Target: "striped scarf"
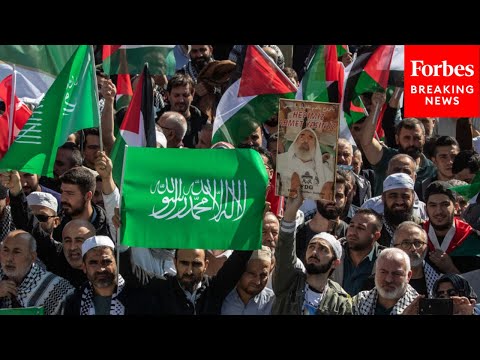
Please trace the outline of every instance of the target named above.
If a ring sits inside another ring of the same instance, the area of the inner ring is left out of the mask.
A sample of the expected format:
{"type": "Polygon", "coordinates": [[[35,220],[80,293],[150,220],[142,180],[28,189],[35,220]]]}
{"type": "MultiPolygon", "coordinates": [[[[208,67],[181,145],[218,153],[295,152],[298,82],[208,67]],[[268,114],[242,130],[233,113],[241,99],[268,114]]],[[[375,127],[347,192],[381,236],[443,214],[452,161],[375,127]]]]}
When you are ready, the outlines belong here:
{"type": "MultiPolygon", "coordinates": [[[[91,282],[88,282],[87,287],[86,285],[82,294],[81,303],[80,315],[91,315],[95,314],[94,300],[94,293],[93,288],[91,282]]],[[[110,309],[110,315],[125,315],[125,308],[123,304],[118,300],[118,296],[123,290],[125,285],[125,281],[121,275],[118,275],[118,282],[117,291],[112,294],[110,309]]]]}

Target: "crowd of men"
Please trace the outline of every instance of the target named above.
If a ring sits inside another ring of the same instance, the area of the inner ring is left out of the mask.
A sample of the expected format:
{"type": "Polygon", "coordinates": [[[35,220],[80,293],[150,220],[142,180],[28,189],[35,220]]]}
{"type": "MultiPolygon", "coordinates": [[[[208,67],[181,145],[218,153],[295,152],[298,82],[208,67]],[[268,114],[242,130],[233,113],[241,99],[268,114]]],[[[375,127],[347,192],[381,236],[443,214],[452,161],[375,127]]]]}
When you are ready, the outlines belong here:
{"type": "MultiPolygon", "coordinates": [[[[354,142],[338,138],[335,181],[324,182],[321,200],[305,199],[300,183],[291,185],[292,191],[285,197],[275,195],[277,159],[286,149],[278,135],[278,119],[274,117],[261,125],[240,144],[211,143],[216,106],[228,86],[239,72],[238,66],[245,55],[245,45],[234,45],[229,59],[214,60],[212,45],[178,45],[178,70],[170,79],[155,77],[157,147],[183,148],[187,151],[210,148],[222,149],[249,148],[259,152],[269,179],[265,212],[263,216],[262,248],[254,251],[223,249],[153,249],[130,247],[116,243],[118,229],[122,226],[119,215],[120,191],[113,178],[113,165],[109,156],[115,139],[113,130],[126,112],[116,108],[116,84],[99,70],[97,76],[102,112],[102,129],[86,129],[71,135],[57,151],[53,179],[14,170],[0,174],[0,309],[42,307],[45,314],[84,315],[171,314],[196,315],[417,315],[425,312],[435,299],[444,299],[450,314],[471,315],[480,314],[475,290],[480,289],[480,197],[464,198],[455,191],[455,186],[471,184],[480,169],[480,155],[473,150],[477,119],[452,119],[467,123],[471,141],[457,142],[455,128],[441,129],[442,118],[403,118],[403,105],[396,97],[387,102],[384,92],[362,94],[369,113],[350,128],[354,142]],[[375,106],[387,106],[382,122],[385,133],[383,140],[375,136],[375,106]]],[[[300,77],[293,69],[285,66],[288,61],[277,45],[261,45],[263,49],[297,86],[300,77]]],[[[338,58],[346,67],[354,60],[351,52],[338,58]]]]}

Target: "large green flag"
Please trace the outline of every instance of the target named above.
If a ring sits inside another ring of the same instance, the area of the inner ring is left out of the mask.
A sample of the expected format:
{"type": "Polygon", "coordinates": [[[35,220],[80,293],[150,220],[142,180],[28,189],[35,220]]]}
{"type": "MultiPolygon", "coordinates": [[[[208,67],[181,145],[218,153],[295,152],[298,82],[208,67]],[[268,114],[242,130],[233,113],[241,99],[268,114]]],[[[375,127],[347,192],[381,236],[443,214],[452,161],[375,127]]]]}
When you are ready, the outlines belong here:
{"type": "Polygon", "coordinates": [[[3,158],[0,162],[0,170],[17,170],[52,177],[57,148],[65,142],[69,134],[82,129],[99,126],[99,116],[93,53],[88,45],[80,45],[58,76],[13,143],[3,158]]]}
{"type": "Polygon", "coordinates": [[[268,177],[261,157],[258,152],[251,149],[211,149],[199,150],[138,147],[127,147],[123,178],[121,211],[122,225],[122,244],[138,247],[157,248],[237,249],[242,250],[259,249],[261,245],[263,214],[268,177]]]}

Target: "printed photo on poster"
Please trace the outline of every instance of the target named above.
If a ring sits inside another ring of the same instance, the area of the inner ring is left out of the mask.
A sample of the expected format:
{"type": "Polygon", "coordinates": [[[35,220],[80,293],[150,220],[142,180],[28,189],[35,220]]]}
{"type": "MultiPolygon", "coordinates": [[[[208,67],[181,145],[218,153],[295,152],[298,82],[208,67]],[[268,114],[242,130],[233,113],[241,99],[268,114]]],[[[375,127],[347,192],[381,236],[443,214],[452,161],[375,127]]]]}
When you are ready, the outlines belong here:
{"type": "Polygon", "coordinates": [[[338,138],[340,105],[336,103],[327,103],[297,100],[280,99],[278,121],[279,119],[279,128],[277,149],[276,190],[276,195],[291,196],[295,194],[299,185],[301,185],[303,196],[314,200],[324,199],[333,200],[334,175],[336,170],[336,146],[338,138]]]}

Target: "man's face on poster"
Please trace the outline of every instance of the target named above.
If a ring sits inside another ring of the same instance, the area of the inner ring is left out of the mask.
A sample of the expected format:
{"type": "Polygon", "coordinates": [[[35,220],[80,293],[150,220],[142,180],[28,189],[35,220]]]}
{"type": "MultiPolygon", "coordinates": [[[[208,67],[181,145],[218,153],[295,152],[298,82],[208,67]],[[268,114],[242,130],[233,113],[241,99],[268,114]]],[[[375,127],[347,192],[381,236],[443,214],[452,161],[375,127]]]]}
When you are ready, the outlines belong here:
{"type": "Polygon", "coordinates": [[[316,142],[315,135],[311,131],[307,130],[302,130],[302,131],[297,138],[295,142],[295,153],[297,157],[304,161],[309,161],[313,160],[315,154],[316,146],[316,142]]]}

